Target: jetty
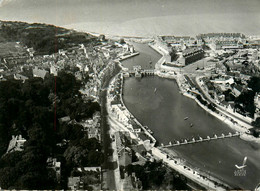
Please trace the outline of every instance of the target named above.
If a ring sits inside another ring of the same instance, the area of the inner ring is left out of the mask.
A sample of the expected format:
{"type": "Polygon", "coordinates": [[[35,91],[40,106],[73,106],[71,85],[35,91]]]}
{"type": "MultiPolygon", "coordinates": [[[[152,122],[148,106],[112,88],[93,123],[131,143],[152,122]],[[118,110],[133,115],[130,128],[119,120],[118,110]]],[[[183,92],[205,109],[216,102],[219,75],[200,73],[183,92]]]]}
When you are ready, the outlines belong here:
{"type": "Polygon", "coordinates": [[[132,57],[136,56],[140,54],[139,52],[136,52],[128,55],[122,56],[119,58],[119,61],[122,61],[132,57]]]}

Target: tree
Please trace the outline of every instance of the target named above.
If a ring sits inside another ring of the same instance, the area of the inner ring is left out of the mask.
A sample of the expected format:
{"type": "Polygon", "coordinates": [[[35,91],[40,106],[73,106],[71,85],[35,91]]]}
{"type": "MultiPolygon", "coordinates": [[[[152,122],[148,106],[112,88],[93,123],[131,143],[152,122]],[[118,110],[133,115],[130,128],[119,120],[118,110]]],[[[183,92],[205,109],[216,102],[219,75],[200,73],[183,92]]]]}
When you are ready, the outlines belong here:
{"type": "Polygon", "coordinates": [[[240,104],[243,104],[243,109],[248,112],[249,112],[251,116],[253,116],[255,112],[254,97],[255,93],[252,91],[248,90],[248,91],[243,92],[235,99],[236,107],[239,107],[240,104]]]}
{"type": "Polygon", "coordinates": [[[25,152],[15,151],[10,153],[9,153],[3,156],[0,160],[0,168],[5,167],[3,166],[8,166],[13,167],[21,160],[22,156],[24,153],[25,152]]]}
{"type": "Polygon", "coordinates": [[[257,138],[259,137],[259,132],[255,131],[257,130],[255,129],[252,130],[252,135],[257,138]]]}
{"type": "Polygon", "coordinates": [[[251,89],[255,92],[260,92],[260,77],[251,77],[248,83],[248,87],[253,88],[251,89]]]}
{"type": "Polygon", "coordinates": [[[58,133],[60,137],[61,141],[62,139],[71,140],[79,139],[83,138],[82,127],[82,126],[75,124],[64,124],[66,123],[60,125],[62,126],[59,129],[59,133],[58,133]]]}
{"type": "Polygon", "coordinates": [[[54,185],[55,181],[55,177],[52,176],[55,174],[51,173],[49,175],[46,169],[46,172],[43,174],[39,172],[28,172],[22,175],[17,182],[17,186],[18,188],[29,189],[42,189],[40,190],[47,189],[52,189],[56,186],[54,185]]]}
{"type": "Polygon", "coordinates": [[[253,120],[252,125],[256,128],[260,128],[260,117],[258,117],[254,122],[253,120]]]}
{"type": "Polygon", "coordinates": [[[184,179],[184,181],[178,173],[178,175],[174,174],[173,173],[172,186],[173,184],[173,189],[180,190],[189,190],[187,189],[189,188],[186,184],[187,181],[185,177],[184,179]]]}
{"type": "Polygon", "coordinates": [[[88,166],[100,166],[103,162],[104,158],[103,153],[102,153],[99,151],[90,151],[88,154],[88,166]]]}
{"type": "Polygon", "coordinates": [[[2,189],[8,189],[13,185],[17,178],[17,175],[14,168],[12,167],[7,167],[0,169],[0,185],[2,189]]]}

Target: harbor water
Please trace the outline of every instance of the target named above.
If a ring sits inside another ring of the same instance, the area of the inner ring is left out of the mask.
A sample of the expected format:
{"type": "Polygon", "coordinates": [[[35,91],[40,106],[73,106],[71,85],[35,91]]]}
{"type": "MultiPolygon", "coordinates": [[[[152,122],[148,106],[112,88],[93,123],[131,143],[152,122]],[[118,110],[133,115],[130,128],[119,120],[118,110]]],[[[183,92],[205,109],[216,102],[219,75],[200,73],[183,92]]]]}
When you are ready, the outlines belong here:
{"type": "MultiPolygon", "coordinates": [[[[167,144],[174,141],[202,137],[202,138],[211,137],[215,134],[219,136],[223,133],[226,134],[235,132],[230,127],[223,122],[209,114],[198,105],[195,101],[180,94],[176,80],[165,79],[155,76],[153,77],[147,77],[140,79],[132,77],[125,80],[123,91],[123,99],[126,106],[129,110],[143,125],[147,125],[154,133],[154,136],[159,143],[167,144]]],[[[260,181],[260,145],[252,142],[245,141],[237,137],[221,139],[206,142],[173,147],[170,149],[176,153],[188,164],[217,178],[236,188],[249,189],[253,189],[260,181]],[[246,170],[246,174],[236,174],[236,169],[235,164],[241,165],[245,156],[248,157],[246,170]]],[[[149,66],[150,59],[153,61],[152,66],[161,56],[146,45],[139,44],[135,45],[136,49],[140,52],[140,55],[125,61],[122,63],[124,67],[135,65],[140,65],[144,68],[149,66]]]]}

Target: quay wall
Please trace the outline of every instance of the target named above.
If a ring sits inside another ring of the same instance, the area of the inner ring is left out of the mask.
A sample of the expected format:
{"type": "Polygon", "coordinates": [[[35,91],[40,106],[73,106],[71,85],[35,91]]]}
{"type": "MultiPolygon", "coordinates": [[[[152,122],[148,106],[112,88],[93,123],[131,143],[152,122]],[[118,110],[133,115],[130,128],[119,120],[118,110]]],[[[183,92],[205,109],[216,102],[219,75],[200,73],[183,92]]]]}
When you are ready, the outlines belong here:
{"type": "MultiPolygon", "coordinates": [[[[177,83],[181,93],[185,96],[195,100],[198,105],[203,109],[212,115],[225,123],[231,128],[236,131],[238,131],[242,133],[244,133],[248,132],[248,127],[249,129],[251,125],[241,124],[237,122],[237,124],[232,122],[230,119],[233,119],[233,117],[227,113],[223,113],[221,110],[217,110],[221,113],[218,113],[214,112],[204,105],[194,96],[188,93],[187,92],[183,86],[183,84],[180,80],[179,76],[177,74],[179,73],[179,69],[172,68],[169,75],[169,73],[163,73],[159,70],[164,70],[168,71],[170,67],[162,66],[162,62],[166,59],[164,59],[164,54],[157,46],[153,44],[149,44],[150,47],[161,54],[162,56],[155,65],[154,75],[156,75],[163,78],[174,79],[175,79],[177,83]]],[[[243,117],[242,119],[247,120],[245,121],[251,122],[251,120],[247,118],[243,117]]],[[[233,112],[234,115],[239,118],[241,115],[233,112]]],[[[249,140],[248,135],[245,140],[249,140]]],[[[252,136],[251,135],[253,141],[254,140],[256,139],[252,136]]],[[[226,108],[222,108],[226,110],[228,109],[226,108]]],[[[225,111],[228,112],[230,111],[225,111]]]]}
{"type": "Polygon", "coordinates": [[[123,76],[121,72],[119,79],[120,77],[121,81],[120,94],[120,101],[124,109],[126,109],[129,114],[129,115],[133,117],[133,119],[137,124],[144,132],[144,133],[152,139],[152,146],[154,146],[156,142],[156,140],[147,130],[136,118],[128,109],[124,103],[122,96],[123,92],[124,77],[123,76]]]}
{"type": "Polygon", "coordinates": [[[122,61],[132,57],[136,56],[140,54],[141,53],[137,52],[126,56],[121,57],[119,60],[120,61],[122,61]]]}
{"type": "Polygon", "coordinates": [[[203,109],[212,115],[225,123],[231,128],[234,130],[238,131],[242,133],[244,133],[248,131],[248,129],[237,124],[235,124],[228,119],[228,118],[223,115],[219,114],[215,112],[214,112],[204,105],[194,96],[186,92],[182,87],[179,79],[177,75],[169,75],[165,73],[157,72],[156,75],[163,78],[174,79],[175,79],[177,83],[181,93],[185,96],[194,100],[195,100],[198,105],[203,109]]]}
{"type": "MultiPolygon", "coordinates": [[[[187,165],[181,164],[176,165],[174,161],[172,160],[167,159],[168,154],[163,151],[163,149],[160,149],[156,147],[155,146],[156,139],[154,138],[134,116],[127,108],[124,103],[122,97],[123,89],[123,85],[124,81],[122,76],[121,90],[120,95],[120,99],[123,106],[130,114],[130,115],[134,117],[135,121],[140,124],[140,126],[148,136],[149,134],[151,139],[155,142],[151,144],[152,148],[152,152],[155,157],[161,159],[165,162],[165,164],[172,168],[176,170],[191,180],[204,187],[209,186],[209,184],[211,189],[216,189],[214,182],[220,182],[220,180],[214,179],[216,180],[211,180],[206,178],[202,180],[201,173],[202,172],[199,173],[194,170],[191,166],[189,168],[184,168],[185,165],[187,167],[187,165]],[[192,173],[194,172],[195,174],[192,173]]],[[[160,77],[174,79],[176,80],[180,90],[184,93],[182,89],[181,88],[180,83],[176,75],[172,75],[170,76],[166,74],[161,73],[159,70],[156,70],[154,74],[160,77]]],[[[120,61],[117,61],[122,70],[127,69],[122,66],[122,65],[120,61]]],[[[222,188],[224,187],[216,187],[220,190],[226,190],[222,188]]]]}

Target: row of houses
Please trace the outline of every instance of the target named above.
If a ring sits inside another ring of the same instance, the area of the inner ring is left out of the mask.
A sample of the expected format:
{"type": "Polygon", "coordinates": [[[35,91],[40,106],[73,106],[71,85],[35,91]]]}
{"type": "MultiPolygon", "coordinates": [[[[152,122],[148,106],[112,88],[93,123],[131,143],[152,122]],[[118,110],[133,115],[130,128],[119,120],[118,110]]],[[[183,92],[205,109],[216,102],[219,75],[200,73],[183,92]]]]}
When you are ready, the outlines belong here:
{"type": "Polygon", "coordinates": [[[94,190],[101,190],[101,167],[80,167],[74,170],[77,172],[78,176],[72,176],[68,178],[68,182],[67,185],[69,190],[86,190],[86,185],[88,189],[90,187],[94,190]],[[91,183],[88,181],[91,180],[91,183]],[[86,178],[87,177],[89,178],[86,178]]]}
{"type": "Polygon", "coordinates": [[[225,49],[223,50],[230,49],[243,49],[244,46],[242,42],[235,40],[217,40],[212,43],[212,47],[214,50],[218,50],[225,49]]]}
{"type": "MultiPolygon", "coordinates": [[[[144,165],[146,161],[146,159],[139,154],[136,150],[132,150],[136,145],[133,143],[130,137],[129,133],[125,132],[118,131],[114,133],[114,139],[116,146],[116,150],[118,158],[118,165],[122,172],[121,171],[120,179],[122,187],[120,188],[123,190],[142,189],[142,182],[134,175],[136,174],[129,174],[125,171],[125,167],[129,165],[144,165]],[[133,161],[133,154],[136,155],[137,153],[138,157],[138,163],[137,161],[133,161]],[[130,141],[130,145],[125,144],[129,141],[130,141]]],[[[143,150],[139,152],[145,152],[146,150],[143,146],[143,150]]]]}
{"type": "Polygon", "coordinates": [[[207,33],[205,34],[200,34],[196,36],[196,38],[201,39],[207,43],[213,42],[217,40],[222,40],[220,41],[227,40],[235,40],[242,41],[246,39],[246,36],[244,34],[240,33],[207,33]]]}

